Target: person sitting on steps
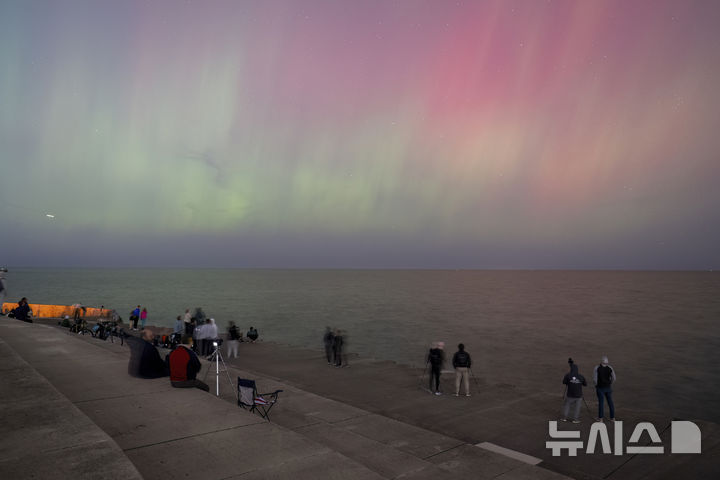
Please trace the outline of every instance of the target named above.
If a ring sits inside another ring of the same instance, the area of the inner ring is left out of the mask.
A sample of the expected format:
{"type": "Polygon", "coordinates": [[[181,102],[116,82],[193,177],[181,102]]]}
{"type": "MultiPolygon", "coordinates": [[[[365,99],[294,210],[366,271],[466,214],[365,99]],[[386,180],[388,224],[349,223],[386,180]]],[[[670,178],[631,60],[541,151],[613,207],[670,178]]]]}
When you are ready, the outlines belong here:
{"type": "Polygon", "coordinates": [[[201,368],[200,360],[192,349],[193,340],[191,335],[186,334],[182,336],[180,345],[168,355],[166,359],[170,372],[171,385],[176,388],[198,388],[209,392],[209,386],[196,378],[197,374],[201,368]]]}

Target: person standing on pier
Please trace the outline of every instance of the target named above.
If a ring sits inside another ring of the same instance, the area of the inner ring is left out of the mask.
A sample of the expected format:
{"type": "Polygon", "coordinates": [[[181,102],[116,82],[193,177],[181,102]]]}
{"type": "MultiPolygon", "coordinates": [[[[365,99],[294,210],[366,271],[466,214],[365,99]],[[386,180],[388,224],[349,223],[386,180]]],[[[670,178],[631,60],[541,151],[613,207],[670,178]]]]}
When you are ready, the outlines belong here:
{"type": "Polygon", "coordinates": [[[140,314],[140,305],[138,305],[131,313],[129,319],[130,324],[129,327],[130,328],[134,330],[137,330],[137,325],[140,314]]]}
{"type": "Polygon", "coordinates": [[[4,267],[0,267],[0,315],[4,315],[2,309],[4,301],[7,295],[7,288],[5,282],[5,274],[8,270],[4,267]]]}
{"type": "Polygon", "coordinates": [[[183,334],[185,330],[184,323],[181,316],[179,314],[176,318],[176,320],[175,325],[173,330],[173,334],[178,335],[179,335],[183,334]]]}
{"type": "Polygon", "coordinates": [[[210,356],[214,351],[214,347],[213,343],[218,341],[218,329],[214,318],[209,318],[207,322],[206,327],[205,333],[206,337],[205,355],[210,356]]]}
{"type": "Polygon", "coordinates": [[[427,362],[430,366],[431,371],[429,387],[432,394],[433,392],[433,378],[435,381],[434,395],[441,395],[440,388],[440,378],[442,367],[445,361],[445,355],[443,350],[444,346],[444,342],[433,342],[432,347],[429,351],[428,354],[427,362]]]}
{"type": "Polygon", "coordinates": [[[184,326],[184,330],[186,334],[191,335],[193,330],[192,319],[189,309],[186,309],[183,319],[184,326]]]}
{"type": "Polygon", "coordinates": [[[209,318],[205,321],[201,322],[197,319],[197,325],[194,331],[195,340],[196,345],[195,350],[200,356],[205,356],[206,352],[207,326],[209,323],[209,318]]]}
{"type": "Polygon", "coordinates": [[[577,424],[581,423],[579,419],[580,412],[583,396],[582,387],[587,386],[586,379],[579,372],[578,367],[574,362],[572,358],[568,358],[568,363],[570,366],[570,371],[563,377],[563,383],[566,387],[564,397],[562,421],[568,421],[569,414],[572,414],[572,423],[577,424]]]}
{"type": "Polygon", "coordinates": [[[232,320],[229,323],[227,338],[228,338],[227,355],[228,359],[233,358],[231,357],[238,358],[238,348],[241,337],[239,330],[232,320]]]}
{"type": "Polygon", "coordinates": [[[471,396],[469,389],[470,382],[469,381],[469,371],[472,363],[470,355],[465,350],[464,344],[460,343],[458,346],[458,350],[453,357],[452,362],[456,372],[455,385],[455,396],[459,396],[461,380],[464,379],[465,394],[467,397],[471,396]]]}
{"type": "Polygon", "coordinates": [[[344,340],[342,332],[340,329],[337,329],[334,334],[333,341],[333,345],[334,363],[335,367],[343,367],[343,356],[344,340]]]}
{"type": "Polygon", "coordinates": [[[144,306],[140,314],[141,330],[144,330],[146,323],[148,313],[146,308],[144,306]]]}
{"type": "Polygon", "coordinates": [[[615,411],[612,396],[612,385],[616,380],[615,370],[610,366],[607,356],[603,356],[601,360],[601,364],[596,366],[593,373],[593,378],[597,393],[599,413],[597,421],[602,422],[604,415],[604,399],[607,399],[611,421],[615,421],[615,411]]]}
{"type": "Polygon", "coordinates": [[[333,354],[334,334],[331,328],[327,325],[323,340],[324,346],[328,365],[332,365],[334,362],[333,354]]]}

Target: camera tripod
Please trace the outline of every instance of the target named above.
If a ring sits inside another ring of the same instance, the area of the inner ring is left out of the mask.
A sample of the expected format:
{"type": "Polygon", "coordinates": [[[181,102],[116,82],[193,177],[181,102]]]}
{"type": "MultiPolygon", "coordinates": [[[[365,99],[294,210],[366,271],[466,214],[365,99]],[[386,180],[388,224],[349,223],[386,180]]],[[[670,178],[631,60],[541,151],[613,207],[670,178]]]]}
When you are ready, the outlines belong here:
{"type": "MultiPolygon", "coordinates": [[[[232,391],[235,387],[232,381],[226,364],[221,354],[220,349],[218,342],[213,342],[214,351],[212,353],[207,359],[211,362],[215,361],[216,367],[215,371],[216,381],[216,396],[220,396],[219,395],[220,372],[224,372],[226,376],[232,391]],[[223,366],[223,369],[218,368],[221,362],[223,366]]],[[[206,370],[206,372],[203,380],[207,383],[206,380],[210,369],[206,370]]]]}

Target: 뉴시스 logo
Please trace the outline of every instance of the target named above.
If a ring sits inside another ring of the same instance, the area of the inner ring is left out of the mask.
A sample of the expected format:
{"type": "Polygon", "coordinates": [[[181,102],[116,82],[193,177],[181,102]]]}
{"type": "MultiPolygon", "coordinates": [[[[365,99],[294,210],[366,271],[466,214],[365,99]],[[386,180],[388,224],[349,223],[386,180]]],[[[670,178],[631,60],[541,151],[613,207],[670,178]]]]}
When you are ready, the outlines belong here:
{"type": "MultiPolygon", "coordinates": [[[[699,428],[693,421],[671,421],[671,443],[670,450],[672,454],[701,454],[701,433],[699,428]]],[[[625,453],[630,454],[665,454],[665,448],[653,424],[649,422],[640,422],[635,427],[630,437],[625,453]],[[649,435],[652,445],[638,445],[645,431],[649,435]]],[[[599,441],[602,454],[623,455],[623,421],[615,421],[614,426],[614,448],[611,448],[610,438],[606,425],[602,422],[593,423],[589,433],[585,454],[594,454],[599,441]]],[[[561,456],[564,449],[569,456],[577,456],[578,450],[584,449],[580,431],[573,430],[567,431],[558,431],[557,427],[558,421],[549,421],[549,434],[551,438],[556,440],[546,442],[546,448],[551,449],[553,456],[561,456]]]]}

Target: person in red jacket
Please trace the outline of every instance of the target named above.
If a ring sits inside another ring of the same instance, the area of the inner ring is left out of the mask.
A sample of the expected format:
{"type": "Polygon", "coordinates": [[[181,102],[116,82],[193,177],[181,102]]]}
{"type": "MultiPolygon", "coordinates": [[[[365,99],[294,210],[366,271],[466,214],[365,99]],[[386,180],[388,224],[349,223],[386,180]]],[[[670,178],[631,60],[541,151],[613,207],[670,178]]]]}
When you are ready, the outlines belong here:
{"type": "Polygon", "coordinates": [[[180,345],[168,355],[167,360],[170,372],[171,386],[179,388],[190,388],[195,387],[209,392],[209,386],[195,377],[201,368],[201,364],[196,354],[192,349],[192,336],[186,334],[182,336],[180,345]]]}

